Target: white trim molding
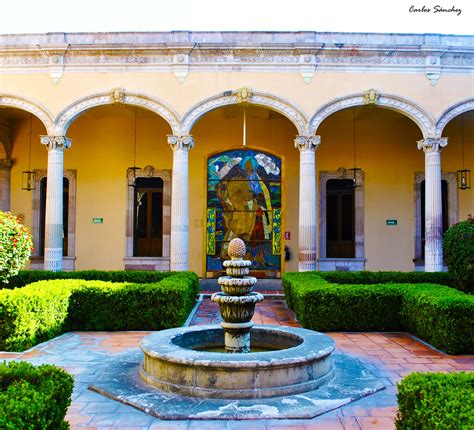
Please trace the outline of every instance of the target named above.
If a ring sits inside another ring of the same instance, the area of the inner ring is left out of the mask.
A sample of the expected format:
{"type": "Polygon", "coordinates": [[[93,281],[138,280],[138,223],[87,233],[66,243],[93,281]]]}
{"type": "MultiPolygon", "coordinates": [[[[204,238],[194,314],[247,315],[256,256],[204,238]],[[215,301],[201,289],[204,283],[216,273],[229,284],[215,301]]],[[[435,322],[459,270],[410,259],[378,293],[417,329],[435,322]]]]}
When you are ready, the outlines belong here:
{"type": "Polygon", "coordinates": [[[323,105],[313,116],[310,121],[309,130],[309,134],[316,134],[321,123],[327,118],[334,113],[341,110],[357,106],[372,105],[393,110],[400,113],[414,121],[422,132],[424,138],[432,136],[434,132],[434,119],[425,110],[415,103],[399,96],[379,93],[374,90],[369,90],[364,92],[337,98],[323,105]]]}
{"type": "Polygon", "coordinates": [[[65,135],[70,125],[74,120],[78,116],[83,112],[94,107],[111,104],[121,103],[139,107],[155,113],[166,121],[174,132],[179,129],[179,115],[163,101],[148,95],[126,91],[120,88],[116,88],[108,92],[95,94],[77,100],[60,112],[55,122],[56,135],[65,135]]]}
{"type": "Polygon", "coordinates": [[[45,107],[38,103],[19,96],[14,95],[10,94],[4,94],[0,93],[0,107],[10,107],[18,109],[29,112],[35,116],[42,122],[46,129],[46,134],[50,135],[54,134],[53,131],[53,117],[49,111],[45,107]]]}
{"type": "Polygon", "coordinates": [[[229,90],[201,101],[193,107],[183,116],[181,124],[181,135],[189,135],[193,126],[197,120],[207,113],[220,107],[237,104],[245,102],[247,104],[266,107],[281,114],[291,121],[296,127],[298,135],[306,135],[308,120],[306,114],[300,109],[290,102],[282,98],[272,94],[248,90],[248,97],[243,101],[241,98],[239,90],[229,90]]]}
{"type": "Polygon", "coordinates": [[[474,97],[455,104],[451,106],[441,115],[436,124],[435,135],[437,137],[441,137],[445,127],[449,122],[457,116],[462,114],[468,111],[474,110],[474,97]]]}

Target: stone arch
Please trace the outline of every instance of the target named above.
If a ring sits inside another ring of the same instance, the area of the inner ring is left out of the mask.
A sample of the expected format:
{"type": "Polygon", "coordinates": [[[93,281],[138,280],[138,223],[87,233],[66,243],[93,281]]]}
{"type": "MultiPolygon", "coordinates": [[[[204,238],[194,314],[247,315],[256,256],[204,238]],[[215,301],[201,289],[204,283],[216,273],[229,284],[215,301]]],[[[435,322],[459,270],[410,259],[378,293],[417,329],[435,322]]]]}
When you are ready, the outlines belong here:
{"type": "MultiPolygon", "coordinates": [[[[252,105],[266,107],[280,113],[291,121],[295,126],[299,135],[305,135],[307,131],[308,120],[306,115],[298,108],[288,101],[284,99],[271,94],[260,92],[255,92],[248,90],[248,98],[244,101],[252,105]]],[[[194,106],[183,116],[181,124],[181,134],[185,135],[190,134],[192,128],[196,121],[205,114],[219,107],[241,103],[242,101],[238,91],[226,91],[206,99],[200,102],[194,106]]]]}
{"type": "Polygon", "coordinates": [[[119,103],[136,106],[146,109],[155,113],[167,121],[172,130],[172,134],[177,134],[179,127],[179,116],[173,109],[160,100],[144,94],[128,92],[122,89],[116,89],[109,92],[96,94],[85,97],[74,102],[63,110],[58,116],[55,122],[55,134],[60,135],[65,135],[70,125],[78,115],[91,108],[103,105],[119,103]]]}
{"type": "Polygon", "coordinates": [[[471,110],[474,110],[474,97],[455,104],[450,107],[441,115],[436,124],[435,137],[441,137],[444,129],[447,124],[455,117],[464,113],[471,110]]]}
{"type": "Polygon", "coordinates": [[[321,107],[310,120],[309,131],[310,134],[315,134],[323,121],[332,114],[336,112],[347,108],[371,104],[396,111],[406,116],[416,123],[422,133],[424,138],[432,137],[434,129],[434,120],[427,112],[415,103],[399,96],[386,94],[379,94],[374,91],[372,95],[376,97],[372,100],[368,100],[370,91],[363,93],[359,93],[335,99],[321,107]]]}
{"type": "Polygon", "coordinates": [[[0,106],[11,107],[26,111],[32,114],[38,118],[43,124],[46,128],[47,134],[51,133],[53,129],[53,118],[49,111],[43,106],[36,102],[26,99],[22,97],[9,94],[0,94],[0,106]]]}

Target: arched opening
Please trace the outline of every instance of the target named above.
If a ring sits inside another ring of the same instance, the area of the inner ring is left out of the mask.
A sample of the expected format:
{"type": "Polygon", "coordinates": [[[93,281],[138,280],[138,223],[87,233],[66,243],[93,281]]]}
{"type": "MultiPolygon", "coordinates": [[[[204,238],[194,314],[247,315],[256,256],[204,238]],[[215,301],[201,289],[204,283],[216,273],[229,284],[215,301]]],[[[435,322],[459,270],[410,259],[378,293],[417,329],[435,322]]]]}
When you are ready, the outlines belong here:
{"type": "Polygon", "coordinates": [[[317,133],[321,136],[321,143],[317,151],[316,172],[318,180],[319,222],[319,270],[413,270],[413,251],[414,219],[413,194],[415,173],[424,170],[424,153],[416,149],[416,141],[423,138],[421,131],[413,121],[400,113],[370,105],[353,107],[335,112],[322,121],[317,133]]]}
{"type": "Polygon", "coordinates": [[[294,147],[294,139],[297,131],[292,122],[279,113],[259,106],[246,106],[246,147],[243,140],[244,106],[240,104],[218,108],[202,116],[191,131],[196,144],[189,156],[190,191],[189,196],[189,243],[190,269],[209,277],[216,277],[222,269],[221,260],[226,254],[225,245],[231,235],[243,237],[249,245],[249,256],[253,263],[253,271],[256,276],[268,278],[279,277],[282,270],[297,270],[298,224],[299,154],[294,147]],[[215,237],[210,241],[208,231],[214,212],[216,217],[215,237]],[[291,259],[283,262],[285,245],[291,249],[291,259]],[[279,173],[272,173],[272,163],[278,167],[279,173]],[[280,238],[273,234],[280,228],[280,238]],[[202,256],[201,262],[193,256],[202,256]],[[224,203],[226,194],[230,202],[224,203]]]}
{"type": "MultiPolygon", "coordinates": [[[[442,171],[445,173],[449,172],[456,173],[461,170],[470,170],[471,176],[474,169],[474,110],[468,110],[454,117],[447,123],[442,131],[442,136],[448,137],[448,145],[443,152],[441,156],[441,161],[442,171]]],[[[450,214],[450,224],[466,219],[469,214],[474,215],[474,185],[471,178],[471,188],[462,188],[460,183],[458,184],[456,179],[453,178],[452,194],[449,198],[450,208],[450,212],[457,211],[450,214]]]]}
{"type": "Polygon", "coordinates": [[[162,117],[147,109],[121,103],[94,106],[78,115],[68,129],[68,137],[74,142],[65,155],[65,169],[77,169],[77,211],[76,244],[77,269],[100,268],[158,270],[169,270],[170,220],[172,152],[167,142],[167,135],[171,133],[171,127],[162,117]]]}

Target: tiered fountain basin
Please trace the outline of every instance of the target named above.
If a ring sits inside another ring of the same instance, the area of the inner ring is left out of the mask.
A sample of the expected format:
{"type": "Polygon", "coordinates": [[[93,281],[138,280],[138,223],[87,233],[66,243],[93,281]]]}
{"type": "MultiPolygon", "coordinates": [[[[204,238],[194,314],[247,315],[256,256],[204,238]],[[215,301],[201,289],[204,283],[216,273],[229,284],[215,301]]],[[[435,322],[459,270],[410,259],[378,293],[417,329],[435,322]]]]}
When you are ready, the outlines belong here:
{"type": "Polygon", "coordinates": [[[153,334],[143,339],[140,345],[145,357],[140,373],[142,379],[147,383],[161,390],[186,396],[223,399],[241,399],[264,398],[289,395],[315,390],[334,376],[334,370],[331,355],[335,346],[334,341],[328,336],[307,329],[273,326],[253,326],[251,333],[251,342],[252,348],[269,351],[231,354],[223,352],[209,352],[209,349],[224,348],[224,331],[220,326],[210,326],[190,327],[167,330],[153,334]]]}
{"type": "Polygon", "coordinates": [[[254,326],[252,319],[256,304],[263,300],[263,295],[252,291],[257,280],[248,273],[252,262],[242,259],[246,253],[244,241],[234,238],[228,245],[228,254],[233,259],[223,262],[227,275],[218,279],[222,291],[212,295],[211,300],[218,304],[223,320],[220,325],[198,326],[170,329],[152,334],[142,339],[140,346],[144,356],[137,350],[115,357],[90,388],[105,395],[164,419],[240,419],[273,418],[311,418],[382,389],[382,384],[356,360],[341,354],[333,354],[335,343],[330,337],[320,333],[300,328],[273,326],[254,326]]]}

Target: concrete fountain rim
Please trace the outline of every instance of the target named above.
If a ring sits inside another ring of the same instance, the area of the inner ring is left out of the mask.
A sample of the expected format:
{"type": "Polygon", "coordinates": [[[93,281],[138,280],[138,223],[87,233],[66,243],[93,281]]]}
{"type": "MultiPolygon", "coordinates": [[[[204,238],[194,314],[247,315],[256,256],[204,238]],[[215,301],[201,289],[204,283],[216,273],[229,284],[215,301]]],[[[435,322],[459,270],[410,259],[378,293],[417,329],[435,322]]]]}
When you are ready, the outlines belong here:
{"type": "Polygon", "coordinates": [[[220,325],[204,325],[200,326],[182,327],[157,332],[143,338],[140,344],[141,350],[147,355],[164,361],[186,365],[209,367],[219,366],[225,368],[271,366],[279,367],[303,363],[330,355],[335,350],[335,341],[327,335],[307,329],[273,325],[256,325],[252,328],[252,332],[267,331],[269,336],[294,336],[303,339],[300,344],[285,349],[269,351],[231,354],[218,352],[212,352],[189,349],[178,345],[172,341],[188,333],[208,331],[224,331],[220,325]]]}

